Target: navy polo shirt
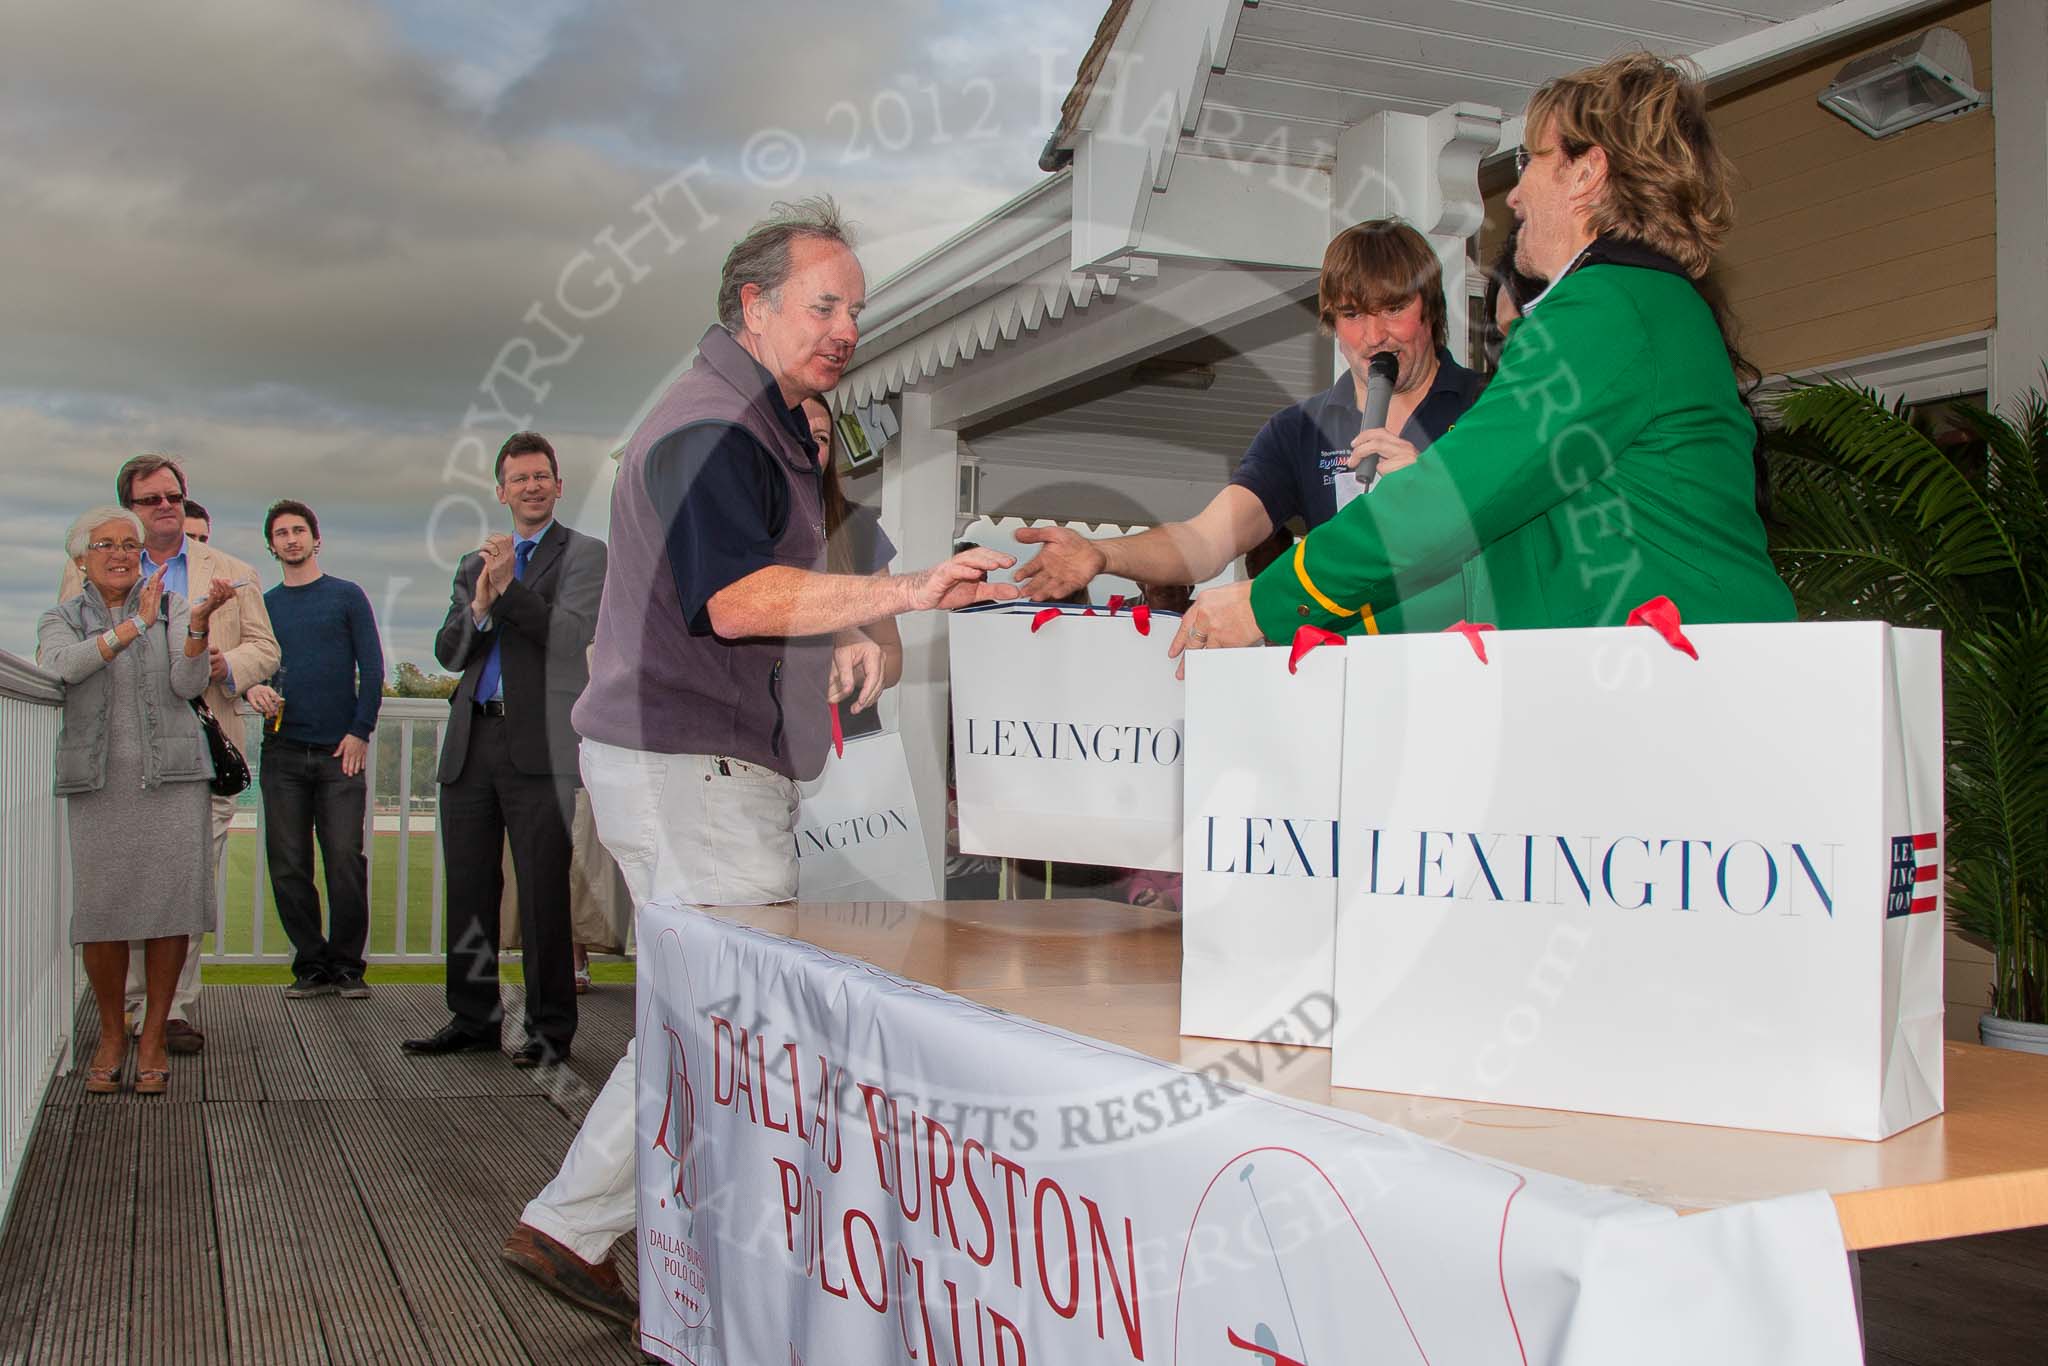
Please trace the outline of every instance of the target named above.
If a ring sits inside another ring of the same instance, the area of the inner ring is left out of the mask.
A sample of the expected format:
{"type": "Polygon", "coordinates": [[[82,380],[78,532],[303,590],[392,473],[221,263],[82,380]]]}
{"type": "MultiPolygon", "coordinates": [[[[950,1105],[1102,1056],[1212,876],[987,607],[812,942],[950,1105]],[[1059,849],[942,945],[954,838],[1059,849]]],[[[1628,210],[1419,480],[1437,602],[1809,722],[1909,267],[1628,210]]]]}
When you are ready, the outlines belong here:
{"type": "MultiPolygon", "coordinates": [[[[1257,495],[1275,529],[1297,516],[1311,529],[1331,520],[1337,508],[1333,483],[1363,425],[1354,382],[1348,369],[1329,390],[1287,408],[1268,420],[1252,442],[1229,481],[1257,495]]],[[[1485,384],[1484,376],[1457,363],[1445,349],[1438,349],[1435,380],[1399,434],[1421,452],[1449,430],[1478,397],[1485,384]]]]}
{"type": "MultiPolygon", "coordinates": [[[[645,488],[664,525],[671,570],[689,628],[695,635],[711,634],[708,601],[724,588],[776,562],[774,552],[785,531],[790,510],[788,488],[776,457],[742,426],[707,421],[672,432],[650,447],[644,469],[645,488]]],[[[886,566],[896,551],[877,521],[870,523],[852,508],[845,533],[853,537],[853,561],[857,569],[872,573],[886,566]]],[[[775,401],[777,416],[815,461],[817,449],[801,410],[775,401]]],[[[773,376],[755,361],[764,390],[774,388],[773,376]]]]}

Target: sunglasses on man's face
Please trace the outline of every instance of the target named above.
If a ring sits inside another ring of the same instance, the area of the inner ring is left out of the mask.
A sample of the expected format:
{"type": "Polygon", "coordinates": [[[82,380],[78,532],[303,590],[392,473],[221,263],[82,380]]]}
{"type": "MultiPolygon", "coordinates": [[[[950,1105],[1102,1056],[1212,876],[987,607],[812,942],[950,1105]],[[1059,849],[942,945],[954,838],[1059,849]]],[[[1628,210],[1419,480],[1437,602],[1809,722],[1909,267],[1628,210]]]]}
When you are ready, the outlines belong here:
{"type": "Polygon", "coordinates": [[[131,497],[130,503],[131,507],[143,507],[154,508],[167,504],[174,507],[182,506],[186,501],[186,496],[181,493],[157,493],[131,497]]]}

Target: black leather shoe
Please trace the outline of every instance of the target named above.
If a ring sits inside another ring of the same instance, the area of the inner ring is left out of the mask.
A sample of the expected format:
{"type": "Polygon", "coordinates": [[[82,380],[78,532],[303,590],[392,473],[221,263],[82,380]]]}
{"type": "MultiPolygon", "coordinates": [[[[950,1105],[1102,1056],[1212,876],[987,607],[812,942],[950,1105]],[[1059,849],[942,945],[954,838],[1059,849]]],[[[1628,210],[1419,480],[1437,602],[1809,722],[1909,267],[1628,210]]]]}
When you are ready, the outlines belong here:
{"type": "Polygon", "coordinates": [[[513,1066],[523,1068],[532,1068],[565,1064],[570,1060],[570,1049],[566,1046],[557,1047],[538,1039],[530,1038],[510,1055],[513,1066]]]}
{"type": "Polygon", "coordinates": [[[497,1051],[498,1039],[472,1033],[452,1021],[427,1038],[404,1040],[400,1045],[402,1052],[418,1055],[439,1055],[470,1051],[497,1051]]]}

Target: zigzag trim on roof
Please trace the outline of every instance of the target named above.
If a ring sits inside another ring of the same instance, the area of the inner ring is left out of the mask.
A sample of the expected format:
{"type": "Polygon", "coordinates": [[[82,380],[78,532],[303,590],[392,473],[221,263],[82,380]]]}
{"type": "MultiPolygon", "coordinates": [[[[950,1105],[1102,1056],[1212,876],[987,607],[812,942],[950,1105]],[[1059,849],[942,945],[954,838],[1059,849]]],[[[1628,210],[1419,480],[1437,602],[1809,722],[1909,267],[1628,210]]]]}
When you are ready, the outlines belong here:
{"type": "Polygon", "coordinates": [[[1061,319],[1069,308],[1085,309],[1099,297],[1113,297],[1124,282],[1118,276],[1102,272],[1071,273],[1062,268],[1013,286],[960,315],[859,365],[837,388],[835,407],[843,411],[848,404],[859,406],[880,401],[1027,332],[1035,332],[1048,318],[1061,319]]]}

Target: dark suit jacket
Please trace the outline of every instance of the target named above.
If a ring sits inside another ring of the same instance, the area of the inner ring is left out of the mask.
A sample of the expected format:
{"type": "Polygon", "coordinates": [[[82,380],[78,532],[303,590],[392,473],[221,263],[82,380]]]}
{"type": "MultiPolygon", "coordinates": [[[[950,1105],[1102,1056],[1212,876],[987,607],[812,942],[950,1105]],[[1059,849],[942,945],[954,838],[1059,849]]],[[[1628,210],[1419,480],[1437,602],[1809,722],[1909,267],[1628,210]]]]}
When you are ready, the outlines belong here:
{"type": "Polygon", "coordinates": [[[458,780],[467,760],[477,681],[494,639],[500,643],[501,672],[511,731],[511,758],[518,771],[532,775],[577,774],[577,737],[570,723],[570,711],[588,680],[587,648],[593,637],[606,567],[605,543],[555,522],[538,542],[523,579],[515,579],[491,606],[489,630],[478,631],[469,609],[483,558],[478,553],[465,557],[454,576],[449,610],[436,639],[435,654],[443,668],[463,674],[451,701],[451,715],[442,751],[439,782],[458,780]]]}

